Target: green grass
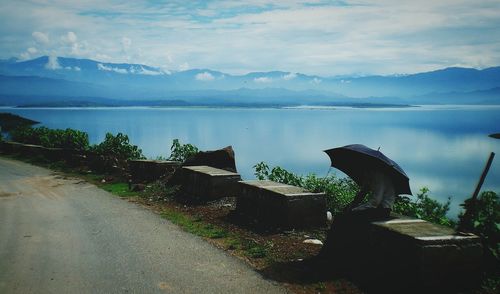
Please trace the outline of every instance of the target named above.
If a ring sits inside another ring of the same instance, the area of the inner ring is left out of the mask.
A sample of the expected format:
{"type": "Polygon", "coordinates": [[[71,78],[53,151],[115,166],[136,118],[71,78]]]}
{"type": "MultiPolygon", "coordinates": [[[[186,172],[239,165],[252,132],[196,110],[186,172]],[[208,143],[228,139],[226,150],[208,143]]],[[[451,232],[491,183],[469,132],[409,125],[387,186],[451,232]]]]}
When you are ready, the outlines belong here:
{"type": "Polygon", "coordinates": [[[115,183],[107,183],[99,184],[100,188],[101,188],[107,191],[120,197],[132,197],[137,195],[137,193],[129,190],[128,185],[127,183],[119,182],[115,183]]]}
{"type": "Polygon", "coordinates": [[[161,214],[162,217],[169,220],[173,223],[179,226],[188,232],[203,237],[213,239],[221,239],[224,247],[228,250],[232,250],[241,251],[245,256],[253,258],[269,258],[269,244],[263,245],[230,232],[224,229],[212,224],[205,223],[200,217],[188,215],[182,212],[176,211],[172,209],[165,209],[161,214]]]}
{"type": "Polygon", "coordinates": [[[229,233],[225,230],[216,226],[202,222],[200,218],[196,217],[192,217],[181,212],[165,209],[161,214],[161,216],[169,220],[173,223],[178,225],[188,232],[204,237],[213,239],[224,238],[228,237],[229,233]]]}

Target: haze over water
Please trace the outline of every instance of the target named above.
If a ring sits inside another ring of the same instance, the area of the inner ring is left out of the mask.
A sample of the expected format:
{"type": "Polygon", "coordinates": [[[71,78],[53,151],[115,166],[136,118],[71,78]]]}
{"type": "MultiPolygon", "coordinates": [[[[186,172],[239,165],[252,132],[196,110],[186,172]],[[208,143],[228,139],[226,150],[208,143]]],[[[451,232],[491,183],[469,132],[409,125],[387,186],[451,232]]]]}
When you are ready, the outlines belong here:
{"type": "MultiPolygon", "coordinates": [[[[450,215],[456,215],[460,203],[471,195],[490,152],[500,153],[500,140],[489,138],[488,134],[497,132],[500,124],[500,107],[492,106],[475,107],[433,106],[427,107],[388,109],[358,109],[346,108],[324,109],[219,109],[193,108],[130,108],[8,109],[8,111],[39,121],[45,126],[52,128],[73,128],[88,132],[91,143],[97,143],[103,140],[106,132],[122,132],[129,135],[132,143],[138,145],[147,157],[169,156],[172,139],[178,138],[183,143],[191,143],[203,150],[212,150],[232,145],[235,151],[238,170],[244,179],[254,179],[253,166],[262,160],[272,166],[278,165],[299,174],[315,173],[320,176],[326,176],[330,166],[329,158],[322,150],[355,143],[364,144],[375,149],[379,147],[382,152],[400,164],[410,178],[411,187],[414,194],[424,185],[431,189],[431,196],[444,202],[448,196],[453,196],[450,215]]],[[[495,159],[482,189],[500,192],[500,157],[495,159]]],[[[333,168],[330,173],[342,174],[333,168]]]]}

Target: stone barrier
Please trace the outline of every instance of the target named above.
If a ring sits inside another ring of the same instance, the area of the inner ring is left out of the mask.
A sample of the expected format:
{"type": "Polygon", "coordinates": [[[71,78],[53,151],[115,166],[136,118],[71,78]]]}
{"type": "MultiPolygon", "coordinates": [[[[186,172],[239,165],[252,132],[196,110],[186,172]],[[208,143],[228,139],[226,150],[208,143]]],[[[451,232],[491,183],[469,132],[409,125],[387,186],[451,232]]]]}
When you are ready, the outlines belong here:
{"type": "Polygon", "coordinates": [[[286,229],[295,228],[318,227],[326,225],[326,199],[324,193],[313,193],[299,187],[279,183],[271,181],[265,181],[255,180],[253,181],[243,181],[239,183],[240,189],[240,194],[237,200],[237,205],[236,210],[238,214],[247,219],[257,222],[260,226],[286,228],[286,229]]]}
{"type": "Polygon", "coordinates": [[[171,161],[149,160],[128,160],[128,165],[132,183],[141,183],[152,182],[158,180],[164,176],[173,174],[179,167],[181,163],[177,161],[171,161]]]}
{"type": "Polygon", "coordinates": [[[241,180],[241,176],[237,173],[232,172],[208,166],[183,166],[181,172],[182,179],[181,190],[181,196],[200,202],[205,202],[225,197],[237,196],[239,191],[237,182],[241,180]]]}
{"type": "Polygon", "coordinates": [[[371,223],[368,227],[368,232],[352,232],[353,235],[360,235],[350,247],[348,252],[339,252],[348,258],[343,263],[352,276],[376,291],[396,293],[410,289],[416,293],[423,293],[460,290],[476,287],[480,277],[483,252],[480,237],[473,235],[460,235],[450,228],[430,223],[423,220],[398,217],[391,220],[371,223]]]}

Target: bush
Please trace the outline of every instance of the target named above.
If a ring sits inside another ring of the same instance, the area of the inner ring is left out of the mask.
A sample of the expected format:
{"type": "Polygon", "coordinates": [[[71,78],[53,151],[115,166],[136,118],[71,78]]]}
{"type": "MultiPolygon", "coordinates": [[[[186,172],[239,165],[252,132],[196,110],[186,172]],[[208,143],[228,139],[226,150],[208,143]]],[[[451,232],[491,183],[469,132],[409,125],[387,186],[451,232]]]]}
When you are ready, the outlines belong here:
{"type": "Polygon", "coordinates": [[[196,146],[189,144],[181,144],[179,140],[178,139],[174,139],[171,148],[171,154],[169,158],[169,160],[183,162],[190,157],[194,155],[199,152],[198,148],[196,146]]]}
{"type": "Polygon", "coordinates": [[[442,204],[428,196],[429,188],[423,187],[416,196],[415,200],[407,196],[403,196],[397,197],[393,209],[394,212],[408,216],[414,217],[450,227],[455,223],[446,216],[450,206],[450,198],[446,203],[442,204]]]}
{"type": "Polygon", "coordinates": [[[498,194],[492,191],[481,192],[474,205],[471,199],[466,199],[462,205],[466,210],[473,209],[472,216],[470,220],[470,224],[465,224],[464,214],[462,212],[459,216],[459,227],[469,227],[473,233],[481,237],[484,246],[490,259],[496,260],[497,265],[500,261],[500,202],[498,194]]]}
{"type": "MultiPolygon", "coordinates": [[[[266,163],[260,162],[254,166],[256,178],[260,180],[270,180],[278,182],[302,187],[313,192],[323,192],[326,194],[327,208],[334,216],[342,212],[347,205],[351,203],[354,198],[359,191],[359,187],[354,181],[349,178],[339,178],[335,176],[330,176],[322,178],[312,174],[305,176],[299,176],[288,171],[280,167],[273,167],[271,170],[266,163]]],[[[429,189],[423,187],[417,195],[415,200],[409,197],[397,197],[393,209],[394,212],[401,214],[426,220],[431,222],[449,226],[455,225],[451,220],[446,217],[450,204],[449,200],[444,205],[432,199],[428,195],[429,189]]]]}
{"type": "Polygon", "coordinates": [[[119,132],[115,137],[112,133],[107,133],[104,141],[97,145],[93,146],[93,151],[98,155],[109,157],[113,158],[120,161],[125,161],[129,159],[140,159],[144,158],[142,151],[138,146],[130,144],[128,136],[119,132]]]}
{"type": "Polygon", "coordinates": [[[88,134],[81,131],[70,129],[63,130],[59,129],[51,129],[44,127],[33,128],[31,127],[21,127],[14,130],[10,133],[12,140],[21,143],[39,145],[50,148],[61,148],[82,151],[89,149],[89,143],[88,134]]]}
{"type": "Polygon", "coordinates": [[[343,179],[332,176],[321,178],[313,174],[303,177],[292,173],[280,167],[273,167],[271,170],[268,165],[263,162],[254,165],[255,175],[259,180],[265,180],[265,179],[282,183],[302,187],[312,192],[323,192],[326,194],[327,208],[333,215],[339,214],[354,198],[359,189],[356,183],[350,179],[343,179]]]}
{"type": "Polygon", "coordinates": [[[141,195],[141,197],[146,198],[152,202],[167,202],[172,201],[175,197],[181,186],[168,186],[166,182],[162,181],[155,181],[155,182],[147,186],[145,190],[141,195]]]}

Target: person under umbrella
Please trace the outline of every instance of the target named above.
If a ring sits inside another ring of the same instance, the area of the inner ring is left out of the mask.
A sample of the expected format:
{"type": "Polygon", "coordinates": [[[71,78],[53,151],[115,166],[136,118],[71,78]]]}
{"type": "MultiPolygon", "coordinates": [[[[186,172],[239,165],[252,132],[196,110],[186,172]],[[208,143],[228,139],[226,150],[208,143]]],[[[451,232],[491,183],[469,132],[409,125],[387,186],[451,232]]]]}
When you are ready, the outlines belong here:
{"type": "Polygon", "coordinates": [[[342,264],[349,255],[361,249],[367,238],[366,234],[369,222],[388,219],[397,195],[402,194],[411,194],[408,177],[401,167],[378,150],[374,150],[363,145],[355,144],[324,151],[331,157],[332,165],[348,175],[360,186],[360,190],[352,201],[340,215],[336,217],[331,227],[324,245],[318,257],[329,259],[335,258],[342,264]],[[367,202],[362,201],[368,196],[367,202]]]}

